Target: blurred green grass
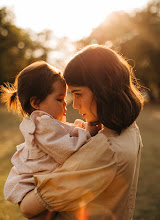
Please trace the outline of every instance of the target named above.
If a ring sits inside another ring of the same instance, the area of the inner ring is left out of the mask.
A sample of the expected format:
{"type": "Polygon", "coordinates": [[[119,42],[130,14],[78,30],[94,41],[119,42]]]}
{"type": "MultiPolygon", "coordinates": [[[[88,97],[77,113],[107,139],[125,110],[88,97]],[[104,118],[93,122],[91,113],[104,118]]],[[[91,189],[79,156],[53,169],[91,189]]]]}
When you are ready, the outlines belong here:
{"type": "MultiPolygon", "coordinates": [[[[134,220],[160,220],[160,211],[159,207],[160,203],[160,144],[160,105],[147,104],[144,108],[137,121],[137,123],[141,131],[144,147],[142,155],[141,165],[137,196],[136,203],[136,207],[134,216],[134,220]]],[[[1,163],[0,170],[0,206],[1,210],[0,215],[0,220],[23,220],[24,218],[22,217],[18,207],[6,201],[3,196],[3,187],[8,174],[12,165],[10,161],[11,157],[16,149],[16,145],[21,143],[24,140],[19,130],[19,126],[21,118],[7,111],[4,106],[0,105],[0,145],[0,159],[1,163]]],[[[77,111],[72,108],[71,104],[67,107],[68,111],[67,116],[67,121],[72,122],[77,118],[81,118],[77,111]]]]}

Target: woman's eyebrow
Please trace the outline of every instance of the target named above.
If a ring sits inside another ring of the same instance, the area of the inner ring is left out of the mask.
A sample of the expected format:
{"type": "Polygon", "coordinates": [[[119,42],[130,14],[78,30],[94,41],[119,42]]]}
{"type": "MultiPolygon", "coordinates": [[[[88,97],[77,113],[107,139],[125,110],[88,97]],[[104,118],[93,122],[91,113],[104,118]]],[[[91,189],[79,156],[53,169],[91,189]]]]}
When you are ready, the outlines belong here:
{"type": "Polygon", "coordinates": [[[78,89],[77,90],[75,89],[76,90],[71,90],[72,93],[78,92],[82,90],[78,89]]]}

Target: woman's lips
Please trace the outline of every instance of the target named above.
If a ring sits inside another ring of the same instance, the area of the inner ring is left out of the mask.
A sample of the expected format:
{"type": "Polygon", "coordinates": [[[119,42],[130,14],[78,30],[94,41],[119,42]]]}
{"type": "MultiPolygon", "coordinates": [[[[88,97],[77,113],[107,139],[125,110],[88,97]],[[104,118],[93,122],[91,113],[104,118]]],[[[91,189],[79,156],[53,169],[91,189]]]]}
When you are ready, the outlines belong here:
{"type": "Polygon", "coordinates": [[[80,115],[84,118],[86,114],[82,114],[80,115]]]}

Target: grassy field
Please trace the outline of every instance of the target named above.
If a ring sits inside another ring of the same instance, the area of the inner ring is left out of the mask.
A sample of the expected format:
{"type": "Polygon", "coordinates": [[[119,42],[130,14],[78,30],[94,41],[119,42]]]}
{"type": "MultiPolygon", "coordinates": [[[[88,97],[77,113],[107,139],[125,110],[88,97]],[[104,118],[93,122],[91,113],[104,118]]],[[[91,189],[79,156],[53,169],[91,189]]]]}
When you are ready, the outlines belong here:
{"type": "MultiPolygon", "coordinates": [[[[142,157],[140,174],[136,204],[136,208],[134,218],[134,220],[159,220],[160,218],[160,158],[160,105],[155,105],[147,104],[138,119],[137,122],[140,128],[143,140],[144,147],[142,157]]],[[[20,214],[18,206],[13,205],[8,202],[4,200],[3,193],[3,187],[11,166],[10,158],[15,151],[15,146],[23,141],[23,139],[21,135],[18,127],[21,120],[18,116],[14,115],[11,113],[7,113],[6,109],[2,106],[0,106],[0,146],[0,159],[1,163],[0,170],[0,210],[1,208],[0,216],[0,220],[21,220],[25,219],[20,214]]],[[[71,106],[68,107],[67,121],[73,122],[76,117],[78,117],[77,111],[72,112],[71,106]]]]}

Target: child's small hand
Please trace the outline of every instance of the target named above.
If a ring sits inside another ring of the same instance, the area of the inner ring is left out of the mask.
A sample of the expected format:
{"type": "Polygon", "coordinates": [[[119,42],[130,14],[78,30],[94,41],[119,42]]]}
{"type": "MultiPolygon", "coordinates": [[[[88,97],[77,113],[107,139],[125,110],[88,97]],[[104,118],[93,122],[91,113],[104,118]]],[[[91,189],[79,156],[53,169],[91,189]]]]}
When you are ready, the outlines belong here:
{"type": "Polygon", "coordinates": [[[66,116],[63,116],[62,118],[62,122],[64,122],[65,124],[66,120],[66,116]]]}
{"type": "Polygon", "coordinates": [[[87,123],[80,119],[76,119],[74,123],[74,125],[75,125],[81,128],[86,129],[86,125],[87,123]]]}
{"type": "Polygon", "coordinates": [[[84,122],[84,121],[80,119],[76,119],[74,123],[74,125],[75,125],[81,128],[88,130],[90,132],[91,136],[93,136],[97,134],[99,130],[101,130],[102,127],[100,123],[99,125],[98,122],[92,122],[94,123],[88,122],[90,123],[84,122]]]}

